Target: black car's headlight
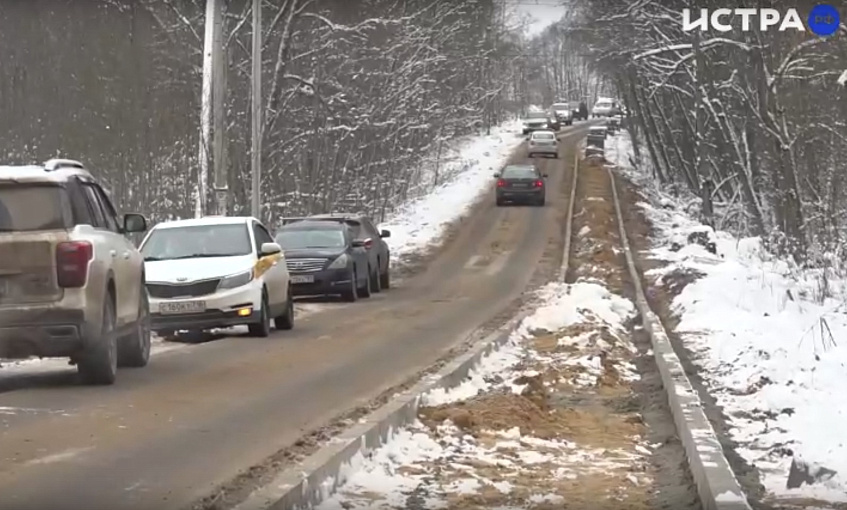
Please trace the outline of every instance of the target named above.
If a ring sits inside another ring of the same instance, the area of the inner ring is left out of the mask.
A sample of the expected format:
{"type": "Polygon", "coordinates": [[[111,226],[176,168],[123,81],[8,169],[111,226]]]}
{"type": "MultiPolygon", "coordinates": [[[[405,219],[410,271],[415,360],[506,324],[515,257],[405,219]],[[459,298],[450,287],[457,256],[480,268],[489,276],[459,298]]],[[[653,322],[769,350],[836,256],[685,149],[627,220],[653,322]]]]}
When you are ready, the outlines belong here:
{"type": "Polygon", "coordinates": [[[347,267],[349,262],[349,256],[346,254],[342,254],[333,261],[326,269],[342,269],[347,267]]]}

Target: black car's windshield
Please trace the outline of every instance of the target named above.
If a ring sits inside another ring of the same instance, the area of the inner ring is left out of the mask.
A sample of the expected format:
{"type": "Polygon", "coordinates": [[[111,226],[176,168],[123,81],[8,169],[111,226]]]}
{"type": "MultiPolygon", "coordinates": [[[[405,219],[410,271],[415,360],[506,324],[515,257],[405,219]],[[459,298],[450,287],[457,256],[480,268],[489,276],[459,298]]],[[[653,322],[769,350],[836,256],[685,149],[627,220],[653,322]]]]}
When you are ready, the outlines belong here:
{"type": "Polygon", "coordinates": [[[24,184],[0,183],[0,232],[18,232],[59,229],[67,228],[63,207],[67,204],[65,191],[61,186],[38,184],[34,185],[24,184]]]}
{"type": "Polygon", "coordinates": [[[501,175],[505,179],[518,179],[537,178],[538,176],[535,168],[527,166],[507,166],[503,171],[501,175]]]}
{"type": "Polygon", "coordinates": [[[333,229],[317,229],[313,230],[299,229],[285,229],[278,232],[276,238],[276,242],[285,250],[299,249],[342,248],[346,246],[346,241],[342,231],[333,229]]]}
{"type": "Polygon", "coordinates": [[[251,245],[247,224],[236,224],[198,225],[160,228],[154,229],[141,248],[142,253],[147,261],[236,256],[248,255],[253,251],[251,245]]]}

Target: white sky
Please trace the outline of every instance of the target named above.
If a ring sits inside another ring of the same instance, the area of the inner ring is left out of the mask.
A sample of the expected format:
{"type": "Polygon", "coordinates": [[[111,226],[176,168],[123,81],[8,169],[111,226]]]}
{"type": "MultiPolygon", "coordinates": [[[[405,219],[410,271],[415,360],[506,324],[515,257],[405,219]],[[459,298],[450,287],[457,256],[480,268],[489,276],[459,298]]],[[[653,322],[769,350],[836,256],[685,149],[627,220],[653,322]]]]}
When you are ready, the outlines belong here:
{"type": "Polygon", "coordinates": [[[532,18],[530,26],[528,28],[528,35],[533,36],[539,34],[544,28],[557,21],[565,14],[565,8],[560,1],[554,0],[507,0],[507,5],[510,4],[517,14],[528,16],[532,18]]]}

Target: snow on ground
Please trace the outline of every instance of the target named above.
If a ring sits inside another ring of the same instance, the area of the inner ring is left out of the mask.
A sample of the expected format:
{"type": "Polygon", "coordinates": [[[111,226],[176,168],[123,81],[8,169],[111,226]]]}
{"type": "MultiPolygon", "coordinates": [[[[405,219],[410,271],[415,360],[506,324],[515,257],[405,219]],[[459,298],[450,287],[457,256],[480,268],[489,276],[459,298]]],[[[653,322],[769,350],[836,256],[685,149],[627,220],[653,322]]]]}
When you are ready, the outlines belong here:
{"type": "MultiPolygon", "coordinates": [[[[716,256],[698,244],[680,243],[692,232],[703,231],[703,226],[690,219],[672,198],[653,191],[659,207],[641,204],[660,234],[651,256],[668,263],[650,275],[667,280],[681,274],[700,274],[699,278],[687,285],[671,304],[681,323],[675,328],[694,357],[711,390],[730,421],[732,437],[740,444],[739,453],[762,472],[765,488],[776,498],[814,498],[831,502],[847,501],[847,443],[844,425],[847,420],[847,321],[844,281],[830,280],[831,297],[823,297],[821,271],[800,272],[784,261],[766,255],[759,238],[736,238],[724,231],[711,235],[717,247],[716,256]],[[830,475],[819,471],[822,481],[795,489],[785,488],[793,456],[809,466],[812,473],[822,466],[837,473],[830,475]],[[676,252],[670,248],[675,242],[683,247],[676,252]]],[[[632,149],[626,133],[612,138],[607,156],[625,167],[632,149]]]]}
{"type": "MultiPolygon", "coordinates": [[[[391,230],[391,237],[386,240],[396,261],[412,253],[421,251],[440,241],[448,226],[466,214],[479,197],[493,182],[493,177],[524,138],[519,136],[520,126],[519,121],[510,121],[491,129],[491,135],[467,137],[448,150],[438,171],[442,182],[435,189],[397,208],[391,216],[381,223],[380,228],[391,230]]],[[[424,175],[424,179],[433,180],[435,175],[424,175]]]]}
{"type": "Polygon", "coordinates": [[[653,476],[646,462],[652,450],[642,439],[643,421],[633,410],[630,384],[637,379],[631,361],[635,348],[629,341],[626,323],[636,313],[633,304],[596,283],[584,281],[571,285],[552,283],[539,291],[540,306],[521,323],[506,345],[482,359],[466,380],[452,389],[433,391],[423,397],[417,423],[396,432],[387,444],[356,464],[340,491],[322,503],[317,510],[380,508],[528,508],[535,509],[589,506],[605,500],[607,507],[648,508],[653,476]],[[623,409],[610,410],[609,401],[623,409]]]}

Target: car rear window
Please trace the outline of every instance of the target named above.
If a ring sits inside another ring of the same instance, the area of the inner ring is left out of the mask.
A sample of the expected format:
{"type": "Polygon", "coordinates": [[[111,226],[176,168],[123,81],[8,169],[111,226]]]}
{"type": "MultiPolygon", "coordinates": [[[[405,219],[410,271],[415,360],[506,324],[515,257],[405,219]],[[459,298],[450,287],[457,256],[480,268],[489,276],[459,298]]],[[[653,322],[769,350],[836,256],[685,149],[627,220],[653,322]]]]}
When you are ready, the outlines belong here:
{"type": "Polygon", "coordinates": [[[532,167],[521,167],[515,166],[513,167],[506,167],[502,173],[502,177],[507,179],[514,178],[536,178],[537,174],[536,170],[532,167]]]}
{"type": "Polygon", "coordinates": [[[532,136],[533,139],[547,140],[551,140],[555,138],[555,135],[552,133],[534,133],[532,136]]]}
{"type": "Polygon", "coordinates": [[[63,229],[68,227],[65,212],[68,206],[66,192],[61,186],[49,184],[5,184],[0,181],[0,232],[20,232],[63,229]]]}

